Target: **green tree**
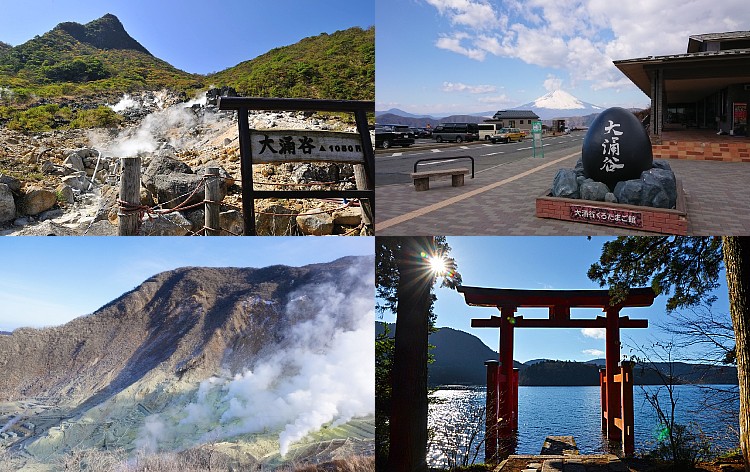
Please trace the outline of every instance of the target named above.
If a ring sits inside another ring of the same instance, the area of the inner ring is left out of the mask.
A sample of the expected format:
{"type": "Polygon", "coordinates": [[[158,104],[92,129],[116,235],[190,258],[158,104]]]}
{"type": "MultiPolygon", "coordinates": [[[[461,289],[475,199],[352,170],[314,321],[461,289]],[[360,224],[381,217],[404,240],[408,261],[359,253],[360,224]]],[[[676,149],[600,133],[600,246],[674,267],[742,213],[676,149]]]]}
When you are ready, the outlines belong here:
{"type": "Polygon", "coordinates": [[[734,354],[737,366],[740,400],[739,418],[740,446],[742,450],[745,471],[750,472],[750,237],[622,237],[604,244],[599,262],[592,264],[587,275],[602,286],[608,285],[613,296],[612,303],[616,303],[626,294],[629,287],[650,283],[657,294],[668,294],[667,308],[669,312],[679,308],[692,306],[702,303],[710,304],[715,298],[711,292],[719,286],[718,281],[723,262],[726,273],[728,296],[735,341],[734,354]]]}
{"type": "MultiPolygon", "coordinates": [[[[378,413],[387,417],[389,444],[399,446],[389,448],[385,471],[406,472],[426,471],[427,425],[428,400],[427,392],[428,334],[433,317],[432,306],[435,299],[432,289],[437,276],[443,276],[442,286],[454,288],[461,283],[461,277],[456,271],[456,262],[446,256],[450,249],[444,238],[426,237],[384,237],[377,240],[376,251],[376,288],[379,299],[377,308],[379,312],[389,311],[396,314],[396,328],[391,361],[392,369],[389,375],[382,370],[380,375],[391,380],[389,411],[378,413]]],[[[381,368],[388,358],[381,353],[376,359],[381,368]]],[[[388,389],[375,387],[381,393],[388,389]]]]}

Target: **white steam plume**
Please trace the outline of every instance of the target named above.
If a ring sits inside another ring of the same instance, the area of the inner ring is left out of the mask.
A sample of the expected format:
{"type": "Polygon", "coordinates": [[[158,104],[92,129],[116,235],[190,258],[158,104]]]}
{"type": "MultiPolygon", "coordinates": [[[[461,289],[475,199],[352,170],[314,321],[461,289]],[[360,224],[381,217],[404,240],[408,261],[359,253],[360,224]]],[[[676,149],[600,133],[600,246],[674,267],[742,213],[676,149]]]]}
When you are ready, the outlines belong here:
{"type": "Polygon", "coordinates": [[[306,319],[292,325],[282,342],[267,349],[251,369],[230,379],[211,378],[201,383],[195,400],[179,413],[180,420],[171,420],[162,415],[158,418],[150,418],[143,429],[138,445],[152,448],[160,442],[182,437],[189,431],[196,435],[194,442],[206,442],[248,433],[278,433],[281,456],[286,455],[292,444],[329,423],[338,426],[354,418],[374,414],[374,350],[373,301],[374,283],[370,264],[365,290],[361,288],[363,274],[351,272],[352,289],[340,288],[330,283],[308,286],[290,295],[286,308],[286,319],[306,319]]]}

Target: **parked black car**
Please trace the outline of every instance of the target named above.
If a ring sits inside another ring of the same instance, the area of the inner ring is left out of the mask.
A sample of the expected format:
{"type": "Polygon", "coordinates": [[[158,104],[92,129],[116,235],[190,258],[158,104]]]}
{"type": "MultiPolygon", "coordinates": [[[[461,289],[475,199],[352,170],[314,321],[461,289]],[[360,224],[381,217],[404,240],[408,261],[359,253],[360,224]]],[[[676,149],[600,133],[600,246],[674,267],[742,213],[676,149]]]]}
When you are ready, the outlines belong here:
{"type": "Polygon", "coordinates": [[[384,148],[385,149],[395,146],[408,147],[415,142],[408,126],[402,125],[376,125],[375,130],[375,146],[384,148]]]}

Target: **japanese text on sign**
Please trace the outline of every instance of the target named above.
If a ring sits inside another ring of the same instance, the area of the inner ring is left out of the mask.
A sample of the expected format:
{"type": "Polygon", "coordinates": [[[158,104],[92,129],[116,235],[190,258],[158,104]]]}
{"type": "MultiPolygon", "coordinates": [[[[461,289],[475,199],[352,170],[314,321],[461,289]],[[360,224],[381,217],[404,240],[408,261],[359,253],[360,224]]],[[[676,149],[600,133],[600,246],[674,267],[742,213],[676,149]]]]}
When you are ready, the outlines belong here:
{"type": "Polygon", "coordinates": [[[605,223],[610,225],[628,227],[635,227],[639,228],[643,227],[642,216],[640,212],[608,208],[604,208],[574,205],[570,205],[570,218],[573,220],[600,223],[605,223]]]}
{"type": "Polygon", "coordinates": [[[608,119],[609,125],[604,127],[605,134],[607,136],[602,144],[603,150],[604,162],[600,170],[604,170],[607,172],[613,172],[617,169],[623,168],[624,164],[620,163],[618,156],[620,155],[620,145],[619,141],[624,132],[617,130],[621,125],[608,119]]]}
{"type": "Polygon", "coordinates": [[[305,130],[251,130],[251,147],[254,162],[259,163],[298,161],[318,161],[360,163],[364,162],[364,153],[359,135],[355,133],[332,132],[305,130]]]}

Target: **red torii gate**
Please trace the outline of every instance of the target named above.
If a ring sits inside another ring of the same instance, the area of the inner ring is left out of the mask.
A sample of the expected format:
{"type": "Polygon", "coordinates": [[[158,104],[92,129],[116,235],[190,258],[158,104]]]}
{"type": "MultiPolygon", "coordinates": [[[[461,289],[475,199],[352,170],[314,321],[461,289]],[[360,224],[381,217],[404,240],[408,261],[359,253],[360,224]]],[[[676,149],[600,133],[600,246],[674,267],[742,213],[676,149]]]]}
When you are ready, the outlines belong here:
{"type": "Polygon", "coordinates": [[[602,430],[606,432],[608,439],[622,440],[625,455],[632,455],[634,451],[632,377],[632,363],[624,361],[619,367],[620,349],[620,328],[647,328],[648,320],[632,320],[626,316],[618,316],[623,307],[646,307],[652,305],[656,295],[651,288],[632,288],[622,303],[610,305],[611,299],[608,290],[533,290],[501,289],[461,286],[457,290],[464,294],[467,305],[495,307],[500,310],[500,316],[493,316],[489,319],[471,319],[471,327],[500,328],[499,361],[487,361],[487,382],[485,440],[485,462],[497,462],[499,451],[503,456],[511,453],[513,437],[518,428],[518,369],[513,369],[513,352],[514,328],[528,327],[545,328],[606,328],[606,368],[600,370],[600,379],[602,414],[602,430]],[[594,319],[570,319],[570,308],[600,308],[607,316],[598,316],[594,319]],[[528,319],[514,315],[519,307],[549,309],[549,319],[528,319]]]}

